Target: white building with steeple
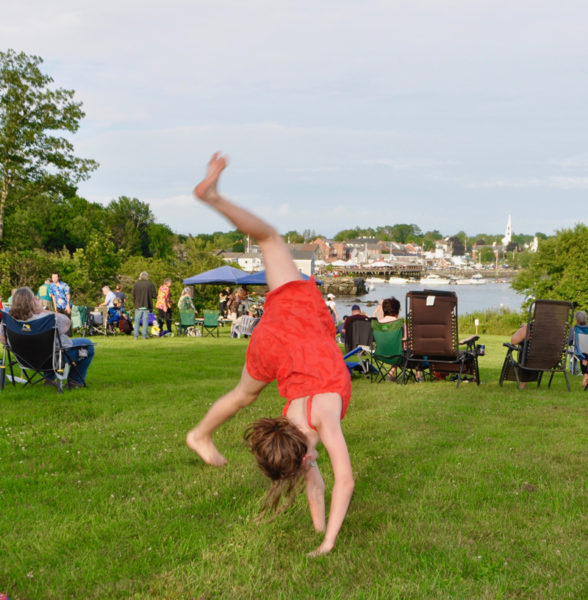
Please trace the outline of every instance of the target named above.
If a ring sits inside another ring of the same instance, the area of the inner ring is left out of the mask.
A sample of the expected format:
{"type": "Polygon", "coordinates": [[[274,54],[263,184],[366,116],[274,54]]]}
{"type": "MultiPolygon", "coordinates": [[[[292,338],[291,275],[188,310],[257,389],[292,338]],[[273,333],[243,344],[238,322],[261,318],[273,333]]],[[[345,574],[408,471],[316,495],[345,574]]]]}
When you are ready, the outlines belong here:
{"type": "Polygon", "coordinates": [[[505,248],[511,243],[512,239],[512,228],[511,215],[509,214],[506,227],[505,234],[501,241],[504,248],[505,248]]]}

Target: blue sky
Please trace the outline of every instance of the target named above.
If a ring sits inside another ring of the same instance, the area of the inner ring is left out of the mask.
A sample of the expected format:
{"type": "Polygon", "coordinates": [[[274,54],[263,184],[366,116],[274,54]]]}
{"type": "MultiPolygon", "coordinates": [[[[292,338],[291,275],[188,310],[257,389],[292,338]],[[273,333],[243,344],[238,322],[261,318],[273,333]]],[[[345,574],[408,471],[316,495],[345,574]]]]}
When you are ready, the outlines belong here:
{"type": "Polygon", "coordinates": [[[329,236],[344,228],[414,222],[424,230],[502,233],[510,212],[515,233],[548,232],[586,221],[588,187],[588,80],[586,76],[588,5],[584,1],[502,0],[323,1],[235,0],[102,1],[97,3],[67,1],[9,0],[3,4],[0,32],[1,47],[43,56],[45,69],[59,86],[74,89],[87,114],[74,140],[78,155],[99,161],[100,169],[79,188],[81,196],[104,204],[124,194],[149,203],[157,220],[184,234],[230,229],[229,224],[190,197],[211,152],[222,148],[232,161],[220,187],[228,196],[260,212],[281,231],[308,229],[329,236]]]}

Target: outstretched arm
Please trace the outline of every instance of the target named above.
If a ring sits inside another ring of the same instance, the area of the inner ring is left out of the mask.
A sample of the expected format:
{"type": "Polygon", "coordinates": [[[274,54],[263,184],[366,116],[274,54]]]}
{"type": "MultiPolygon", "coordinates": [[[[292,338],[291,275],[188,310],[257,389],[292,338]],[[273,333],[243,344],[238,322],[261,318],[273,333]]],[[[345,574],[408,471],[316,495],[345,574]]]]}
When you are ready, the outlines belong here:
{"type": "Polygon", "coordinates": [[[332,493],[330,509],[326,530],[325,537],[321,545],[309,555],[314,556],[329,552],[333,549],[336,539],[346,515],[354,489],[354,482],[350,459],[346,443],[340,426],[340,404],[333,403],[325,410],[316,411],[318,403],[315,398],[313,413],[320,418],[318,429],[320,437],[330,457],[334,475],[334,485],[332,493]]]}

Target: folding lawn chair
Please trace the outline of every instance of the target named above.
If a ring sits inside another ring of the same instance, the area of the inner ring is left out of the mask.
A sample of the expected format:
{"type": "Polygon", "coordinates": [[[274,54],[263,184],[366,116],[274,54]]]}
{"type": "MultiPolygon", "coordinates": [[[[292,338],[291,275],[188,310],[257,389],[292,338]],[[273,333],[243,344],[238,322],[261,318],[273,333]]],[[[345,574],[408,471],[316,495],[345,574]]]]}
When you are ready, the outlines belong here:
{"type": "Polygon", "coordinates": [[[71,323],[72,329],[75,333],[79,333],[82,337],[86,335],[88,327],[87,318],[87,307],[83,306],[79,306],[73,305],[71,313],[71,323]]]}
{"type": "Polygon", "coordinates": [[[571,374],[575,375],[580,373],[580,360],[588,360],[588,326],[582,325],[577,325],[573,327],[571,343],[569,350],[570,356],[570,365],[569,369],[571,374]]]}
{"type": "Polygon", "coordinates": [[[502,344],[508,349],[502,369],[499,382],[501,386],[505,380],[516,381],[519,389],[523,389],[521,383],[536,381],[539,388],[544,371],[550,373],[549,388],[556,372],[563,373],[568,390],[571,390],[565,367],[566,363],[568,342],[573,312],[573,304],[567,301],[535,300],[529,308],[529,312],[525,338],[519,346],[508,343],[502,344]]]}
{"type": "Polygon", "coordinates": [[[59,394],[63,391],[63,383],[67,381],[71,367],[78,373],[76,365],[68,359],[66,352],[61,343],[54,314],[49,314],[41,318],[25,322],[16,320],[7,313],[2,311],[2,322],[4,326],[5,340],[2,364],[0,368],[0,390],[4,389],[6,379],[10,380],[12,384],[21,383],[25,385],[33,385],[54,377],[59,394]],[[16,375],[16,368],[20,369],[20,374],[16,375]]]}
{"type": "Polygon", "coordinates": [[[180,319],[179,323],[176,323],[178,335],[187,335],[188,329],[195,327],[195,310],[186,310],[188,311],[180,310],[180,319]]]}
{"type": "Polygon", "coordinates": [[[480,381],[478,366],[478,348],[475,343],[480,336],[472,336],[459,341],[458,328],[457,296],[455,292],[430,290],[408,292],[406,296],[407,336],[407,351],[406,364],[403,374],[403,380],[417,370],[424,372],[428,369],[431,379],[433,375],[443,378],[450,374],[456,379],[458,388],[461,381],[469,377],[479,385],[480,381]],[[459,350],[460,345],[465,345],[465,350],[459,350]]]}
{"type": "Polygon", "coordinates": [[[237,320],[238,321],[233,322],[231,329],[231,337],[241,338],[241,336],[246,337],[250,337],[252,333],[254,328],[259,321],[259,319],[249,315],[244,315],[237,320]]]}
{"type": "Polygon", "coordinates": [[[373,331],[374,344],[372,350],[370,363],[371,367],[370,381],[383,382],[394,368],[401,368],[401,375],[397,374],[391,378],[397,382],[404,372],[405,354],[403,346],[404,328],[404,319],[397,319],[397,320],[384,323],[373,320],[371,324],[373,331]]]}
{"type": "Polygon", "coordinates": [[[345,352],[344,359],[351,376],[354,372],[358,372],[364,375],[369,375],[371,371],[369,357],[371,348],[373,341],[373,332],[370,317],[353,318],[350,324],[349,329],[345,331],[345,352]]]}
{"type": "Polygon", "coordinates": [[[219,316],[219,310],[204,310],[203,312],[202,335],[204,336],[208,335],[214,337],[216,331],[216,337],[219,337],[219,324],[218,320],[219,316]]]}

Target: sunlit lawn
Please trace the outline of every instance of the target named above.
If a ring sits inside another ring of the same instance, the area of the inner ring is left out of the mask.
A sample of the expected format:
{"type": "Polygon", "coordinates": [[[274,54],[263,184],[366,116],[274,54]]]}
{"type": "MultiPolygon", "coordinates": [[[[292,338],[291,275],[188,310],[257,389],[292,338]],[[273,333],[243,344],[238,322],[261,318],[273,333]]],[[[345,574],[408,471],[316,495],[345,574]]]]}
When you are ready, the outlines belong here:
{"type": "MultiPolygon", "coordinates": [[[[561,375],[556,376],[552,389],[531,387],[519,393],[513,383],[497,386],[503,353],[500,337],[484,336],[488,356],[481,359],[483,385],[440,383],[400,386],[355,379],[351,407],[343,423],[356,476],[356,491],[334,553],[314,560],[305,556],[321,541],[312,529],[303,494],[291,510],[270,522],[254,522],[267,485],[241,440],[246,425],[257,417],[280,413],[282,403],[273,384],[254,405],[241,413],[217,433],[216,442],[231,462],[225,469],[206,468],[184,445],[185,432],[202,416],[210,404],[237,381],[248,341],[229,339],[225,331],[222,337],[157,339],[101,338],[88,379],[89,389],[57,394],[53,388],[7,389],[0,395],[0,590],[13,600],[135,598],[367,598],[588,598],[587,472],[588,468],[588,395],[582,391],[579,376],[572,379],[572,393],[567,392],[561,375]]],[[[318,460],[329,490],[333,481],[324,451],[318,460]]]]}

